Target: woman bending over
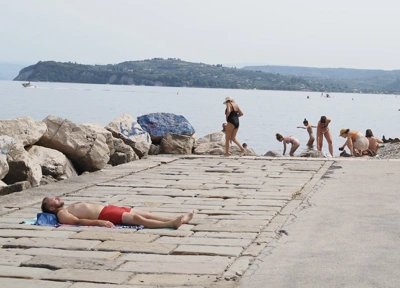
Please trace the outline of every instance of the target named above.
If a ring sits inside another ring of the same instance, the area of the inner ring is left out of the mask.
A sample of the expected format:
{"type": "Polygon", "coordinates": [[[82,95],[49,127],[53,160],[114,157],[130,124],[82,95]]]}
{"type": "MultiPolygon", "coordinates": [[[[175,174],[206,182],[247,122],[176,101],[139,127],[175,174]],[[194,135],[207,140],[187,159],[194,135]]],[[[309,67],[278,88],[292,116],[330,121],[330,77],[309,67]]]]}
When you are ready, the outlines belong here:
{"type": "Polygon", "coordinates": [[[285,136],[285,137],[278,133],[276,133],[276,138],[279,142],[283,142],[284,149],[283,151],[283,155],[285,155],[286,151],[286,144],[291,144],[290,156],[294,156],[294,153],[300,145],[300,141],[294,137],[292,136],[285,136]]]}
{"type": "Polygon", "coordinates": [[[364,151],[368,149],[369,143],[368,139],[364,136],[361,132],[344,128],[340,130],[340,136],[344,138],[347,138],[346,142],[339,148],[339,150],[343,150],[346,146],[348,147],[352,156],[361,156],[363,152],[364,151]]]}

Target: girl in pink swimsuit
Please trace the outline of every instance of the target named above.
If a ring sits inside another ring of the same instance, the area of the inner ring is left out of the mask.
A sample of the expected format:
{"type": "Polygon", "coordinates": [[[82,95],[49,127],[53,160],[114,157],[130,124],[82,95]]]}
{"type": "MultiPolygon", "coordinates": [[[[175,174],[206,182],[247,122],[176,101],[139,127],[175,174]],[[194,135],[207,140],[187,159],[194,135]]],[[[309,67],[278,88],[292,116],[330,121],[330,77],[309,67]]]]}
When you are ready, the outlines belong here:
{"type": "Polygon", "coordinates": [[[294,156],[294,153],[300,145],[300,141],[296,138],[292,136],[285,136],[285,137],[278,133],[276,134],[276,138],[279,142],[283,142],[284,149],[283,151],[283,155],[285,155],[286,151],[286,144],[291,144],[290,156],[294,156]]]}

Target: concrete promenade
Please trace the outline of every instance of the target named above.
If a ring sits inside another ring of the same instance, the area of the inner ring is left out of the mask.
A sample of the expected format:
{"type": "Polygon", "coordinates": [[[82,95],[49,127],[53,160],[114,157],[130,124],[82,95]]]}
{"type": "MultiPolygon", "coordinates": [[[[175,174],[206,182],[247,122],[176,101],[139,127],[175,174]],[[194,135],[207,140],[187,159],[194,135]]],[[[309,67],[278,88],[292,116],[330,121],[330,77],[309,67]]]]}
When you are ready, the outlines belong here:
{"type": "MultiPolygon", "coordinates": [[[[400,161],[371,161],[348,159],[314,159],[292,158],[181,156],[155,156],[17,193],[0,197],[0,287],[67,288],[98,287],[102,288],[125,287],[237,287],[306,287],[293,284],[296,279],[290,278],[290,282],[281,282],[285,276],[283,270],[291,268],[285,252],[285,245],[281,245],[279,257],[267,262],[271,249],[286,239],[306,239],[309,234],[307,229],[290,230],[289,224],[293,222],[301,224],[301,216],[295,222],[293,218],[311,199],[323,191],[322,187],[331,182],[329,193],[334,194],[339,187],[348,194],[355,183],[351,181],[352,173],[358,176],[353,181],[362,181],[361,166],[377,167],[377,173],[383,177],[375,179],[380,186],[388,185],[384,177],[399,178],[399,168],[395,177],[385,167],[400,167],[400,161]],[[34,218],[40,210],[40,203],[44,196],[60,196],[67,205],[77,202],[86,201],[128,206],[167,216],[177,216],[195,209],[195,216],[189,224],[182,225],[178,230],[162,229],[145,229],[141,230],[62,226],[57,228],[18,224],[27,219],[34,218]],[[268,285],[265,271],[279,265],[282,269],[273,273],[277,275],[268,285]],[[346,185],[333,185],[341,182],[342,171],[346,172],[346,185]]],[[[371,192],[366,185],[363,190],[352,196],[351,201],[363,201],[362,192],[377,193],[376,187],[371,192]]],[[[289,250],[300,266],[305,256],[289,250]]],[[[327,201],[343,201],[351,211],[351,203],[347,203],[345,198],[334,198],[327,201]]],[[[385,200],[392,199],[398,203],[394,190],[385,200]]],[[[378,210],[371,199],[369,208],[378,210]]],[[[372,177],[367,175],[367,182],[373,185],[372,177]]],[[[303,253],[307,250],[307,242],[303,241],[303,253]]],[[[319,235],[321,241],[328,241],[323,237],[331,234],[319,235]]]]}

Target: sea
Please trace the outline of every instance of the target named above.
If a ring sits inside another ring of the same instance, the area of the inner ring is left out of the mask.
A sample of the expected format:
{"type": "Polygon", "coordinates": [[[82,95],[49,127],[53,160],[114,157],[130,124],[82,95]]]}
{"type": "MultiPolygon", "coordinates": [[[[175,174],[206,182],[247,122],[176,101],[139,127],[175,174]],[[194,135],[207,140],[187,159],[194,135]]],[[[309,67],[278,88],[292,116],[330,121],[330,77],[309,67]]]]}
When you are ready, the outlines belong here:
{"type": "MultiPolygon", "coordinates": [[[[295,155],[307,149],[308,134],[306,130],[298,128],[306,117],[311,125],[316,125],[322,115],[332,120],[329,127],[332,134],[335,157],[341,152],[337,149],[346,141],[338,135],[341,128],[347,128],[365,133],[365,129],[371,129],[376,137],[396,138],[400,136],[400,95],[348,93],[331,93],[327,92],[250,90],[173,87],[133,86],[66,83],[31,82],[34,87],[24,88],[19,81],[0,81],[0,119],[11,119],[28,115],[35,120],[41,121],[49,115],[53,115],[68,119],[78,124],[89,123],[99,123],[105,126],[115,118],[126,113],[134,117],[160,112],[182,115],[189,121],[196,131],[196,139],[221,130],[222,123],[226,122],[223,103],[226,96],[233,97],[243,112],[237,137],[239,142],[248,144],[257,154],[262,155],[271,150],[283,153],[283,144],[276,140],[275,134],[291,135],[299,139],[301,144],[295,155]],[[330,97],[326,98],[326,92],[330,97]]],[[[324,139],[323,152],[328,153],[328,145],[324,139]]],[[[291,150],[289,144],[286,155],[291,150]]]]}

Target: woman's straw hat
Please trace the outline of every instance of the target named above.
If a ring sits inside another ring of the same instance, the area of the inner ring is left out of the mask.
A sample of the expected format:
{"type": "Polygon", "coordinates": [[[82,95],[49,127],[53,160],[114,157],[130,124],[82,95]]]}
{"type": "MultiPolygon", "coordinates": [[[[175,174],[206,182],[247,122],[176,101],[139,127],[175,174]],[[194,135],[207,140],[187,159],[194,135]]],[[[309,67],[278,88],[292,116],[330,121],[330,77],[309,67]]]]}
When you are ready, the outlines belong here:
{"type": "Polygon", "coordinates": [[[229,96],[228,96],[224,99],[226,100],[222,103],[225,104],[227,103],[225,102],[231,101],[229,102],[234,102],[234,98],[233,98],[229,96]]]}

